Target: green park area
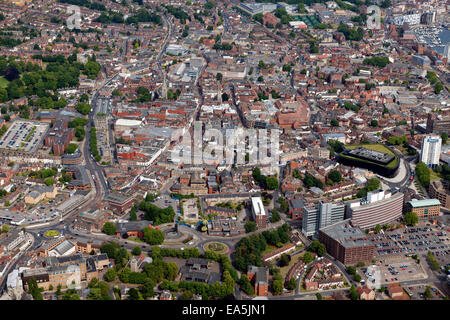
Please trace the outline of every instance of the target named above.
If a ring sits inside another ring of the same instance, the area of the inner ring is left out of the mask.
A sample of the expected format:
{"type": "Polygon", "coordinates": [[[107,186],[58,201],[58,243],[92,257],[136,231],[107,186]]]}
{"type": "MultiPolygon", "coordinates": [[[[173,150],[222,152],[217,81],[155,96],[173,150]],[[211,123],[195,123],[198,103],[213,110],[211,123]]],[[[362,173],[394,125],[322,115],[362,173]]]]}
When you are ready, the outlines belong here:
{"type": "MultiPolygon", "coordinates": [[[[353,145],[346,145],[345,144],[344,149],[348,149],[352,150],[357,148],[360,147],[375,151],[392,155],[396,158],[390,162],[386,165],[384,166],[387,168],[392,169],[397,167],[399,163],[399,159],[397,155],[390,149],[384,145],[382,144],[355,144],[353,145]]],[[[353,157],[349,155],[341,153],[340,157],[367,163],[371,164],[372,162],[371,161],[355,157],[353,157]]],[[[381,165],[377,163],[373,163],[374,165],[378,165],[380,166],[381,165]]]]}

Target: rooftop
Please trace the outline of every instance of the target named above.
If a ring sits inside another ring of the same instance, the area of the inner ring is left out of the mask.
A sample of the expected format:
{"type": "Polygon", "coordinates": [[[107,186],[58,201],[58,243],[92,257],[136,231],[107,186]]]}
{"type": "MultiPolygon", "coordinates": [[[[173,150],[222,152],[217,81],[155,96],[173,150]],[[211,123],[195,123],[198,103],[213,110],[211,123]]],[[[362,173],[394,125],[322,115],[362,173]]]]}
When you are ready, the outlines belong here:
{"type": "Polygon", "coordinates": [[[320,231],[324,233],[333,239],[337,241],[343,246],[347,248],[353,247],[368,246],[372,245],[367,239],[366,234],[359,228],[355,228],[351,226],[350,222],[351,218],[346,220],[342,221],[326,227],[320,229],[320,231]]]}
{"type": "Polygon", "coordinates": [[[439,200],[437,199],[427,199],[423,200],[413,199],[408,203],[414,208],[419,208],[431,206],[440,206],[441,204],[439,200]]]}

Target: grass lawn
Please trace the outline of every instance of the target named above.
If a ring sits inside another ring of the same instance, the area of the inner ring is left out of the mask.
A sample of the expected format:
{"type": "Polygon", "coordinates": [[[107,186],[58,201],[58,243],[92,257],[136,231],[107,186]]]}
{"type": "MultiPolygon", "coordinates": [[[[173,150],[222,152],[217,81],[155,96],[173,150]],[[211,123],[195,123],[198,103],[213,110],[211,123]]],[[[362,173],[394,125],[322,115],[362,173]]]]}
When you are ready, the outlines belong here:
{"type": "Polygon", "coordinates": [[[440,174],[437,173],[430,169],[430,181],[439,180],[441,179],[440,174]]]}
{"type": "Polygon", "coordinates": [[[266,249],[263,251],[261,255],[263,256],[274,251],[278,249],[276,246],[267,245],[266,249]]]}
{"type": "Polygon", "coordinates": [[[129,240],[136,242],[143,243],[145,244],[145,242],[139,238],[137,237],[131,237],[126,239],[129,240]]]}
{"type": "Polygon", "coordinates": [[[284,280],[285,278],[287,273],[291,267],[299,261],[299,257],[297,255],[294,259],[293,257],[290,262],[287,266],[283,267],[280,268],[280,273],[284,280]]]}
{"type": "Polygon", "coordinates": [[[9,82],[8,80],[3,77],[0,77],[0,88],[6,88],[8,86],[9,82]]]}
{"type": "MultiPolygon", "coordinates": [[[[358,147],[362,147],[367,149],[376,151],[392,155],[396,158],[385,166],[385,167],[390,168],[394,168],[398,165],[399,161],[398,157],[395,153],[385,146],[381,144],[361,144],[357,145],[345,145],[344,148],[347,149],[354,149],[358,147]]],[[[358,161],[369,163],[373,163],[371,161],[365,160],[350,156],[341,154],[342,157],[345,157],[350,159],[354,159],[358,161]]]]}
{"type": "Polygon", "coordinates": [[[408,148],[406,148],[402,145],[398,145],[394,147],[403,153],[401,154],[408,155],[408,148]]]}

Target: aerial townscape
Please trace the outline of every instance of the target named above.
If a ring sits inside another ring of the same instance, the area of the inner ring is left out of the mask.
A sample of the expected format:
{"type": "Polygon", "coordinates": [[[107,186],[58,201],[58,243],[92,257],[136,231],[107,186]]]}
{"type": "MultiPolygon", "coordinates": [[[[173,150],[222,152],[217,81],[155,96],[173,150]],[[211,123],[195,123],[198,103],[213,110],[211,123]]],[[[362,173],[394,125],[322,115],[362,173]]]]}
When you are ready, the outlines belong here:
{"type": "Polygon", "coordinates": [[[0,300],[449,300],[450,289],[450,1],[444,0],[9,0],[0,0],[0,300]]]}

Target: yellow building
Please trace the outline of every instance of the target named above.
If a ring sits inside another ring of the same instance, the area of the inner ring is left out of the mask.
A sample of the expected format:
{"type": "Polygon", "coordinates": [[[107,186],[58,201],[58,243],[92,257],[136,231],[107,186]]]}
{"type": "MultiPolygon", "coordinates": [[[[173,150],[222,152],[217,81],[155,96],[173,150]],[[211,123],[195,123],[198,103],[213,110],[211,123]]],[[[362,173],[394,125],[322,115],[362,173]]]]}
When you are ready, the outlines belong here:
{"type": "Polygon", "coordinates": [[[57,190],[55,186],[35,186],[37,187],[33,187],[24,199],[25,203],[28,204],[34,204],[38,203],[44,199],[46,198],[50,199],[55,198],[57,194],[57,190]]]}

